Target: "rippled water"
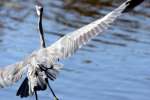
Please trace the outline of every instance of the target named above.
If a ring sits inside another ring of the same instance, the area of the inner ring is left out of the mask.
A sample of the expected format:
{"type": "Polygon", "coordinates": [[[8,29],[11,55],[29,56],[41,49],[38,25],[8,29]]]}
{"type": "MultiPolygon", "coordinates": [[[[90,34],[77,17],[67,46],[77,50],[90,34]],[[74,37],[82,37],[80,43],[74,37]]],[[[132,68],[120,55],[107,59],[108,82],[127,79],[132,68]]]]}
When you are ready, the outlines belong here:
{"type": "MultiPolygon", "coordinates": [[[[120,17],[112,26],[110,29],[103,34],[95,38],[85,46],[77,52],[74,56],[67,60],[63,61],[64,67],[56,81],[51,82],[53,88],[60,99],[61,100],[150,100],[150,32],[150,4],[149,0],[147,0],[133,11],[120,17]]],[[[62,36],[98,18],[103,16],[121,4],[120,2],[116,2],[110,3],[104,2],[102,3],[95,0],[92,2],[79,1],[69,0],[46,0],[43,2],[34,2],[30,0],[0,0],[0,5],[0,66],[4,66],[15,62],[21,60],[30,53],[34,50],[39,48],[39,36],[37,28],[37,16],[35,12],[35,4],[40,3],[44,4],[44,28],[46,35],[46,40],[47,46],[54,42],[62,36]]],[[[15,96],[17,90],[21,82],[21,81],[13,86],[0,90],[0,100],[20,100],[20,98],[15,96]]],[[[48,90],[44,92],[39,92],[40,100],[48,100],[52,99],[52,95],[51,97],[50,92],[48,90]]],[[[34,97],[30,97],[25,100],[31,100],[35,99],[34,97]]]]}

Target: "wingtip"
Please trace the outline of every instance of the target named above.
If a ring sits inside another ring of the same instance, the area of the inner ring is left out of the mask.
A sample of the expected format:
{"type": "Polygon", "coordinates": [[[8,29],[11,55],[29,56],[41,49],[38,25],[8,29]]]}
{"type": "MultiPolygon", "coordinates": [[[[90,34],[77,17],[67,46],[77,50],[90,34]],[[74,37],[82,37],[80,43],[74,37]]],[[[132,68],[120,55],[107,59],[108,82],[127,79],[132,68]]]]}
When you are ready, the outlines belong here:
{"type": "Polygon", "coordinates": [[[144,1],[145,0],[128,0],[126,3],[127,7],[126,8],[123,12],[124,13],[131,11],[133,9],[144,1]]]}
{"type": "Polygon", "coordinates": [[[16,94],[16,96],[20,96],[21,98],[26,97],[30,96],[29,95],[29,89],[28,82],[28,78],[26,77],[22,83],[16,94]]]}

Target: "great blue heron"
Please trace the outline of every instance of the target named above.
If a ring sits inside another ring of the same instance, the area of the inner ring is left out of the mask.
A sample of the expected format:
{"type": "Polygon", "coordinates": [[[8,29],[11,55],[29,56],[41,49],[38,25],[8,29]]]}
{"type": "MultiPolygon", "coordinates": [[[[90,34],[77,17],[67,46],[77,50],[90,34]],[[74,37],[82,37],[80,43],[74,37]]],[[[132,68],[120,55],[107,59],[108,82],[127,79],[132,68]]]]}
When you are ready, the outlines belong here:
{"type": "MultiPolygon", "coordinates": [[[[25,59],[24,60],[11,65],[9,65],[0,70],[0,87],[2,88],[11,85],[17,81],[21,79],[22,75],[27,72],[27,76],[21,85],[17,93],[18,96],[25,97],[32,96],[35,92],[36,98],[38,100],[36,92],[41,90],[45,90],[48,85],[52,92],[52,94],[53,92],[48,82],[48,78],[52,80],[56,79],[56,77],[59,71],[62,67],[62,65],[58,63],[59,59],[64,59],[74,54],[77,49],[81,48],[81,46],[85,44],[90,40],[96,36],[101,33],[109,27],[111,23],[113,23],[122,13],[127,12],[134,8],[136,6],[144,1],[145,0],[127,0],[127,1],[117,8],[105,16],[101,19],[99,19],[79,29],[64,36],[50,46],[45,48],[45,42],[41,43],[42,45],[40,50],[35,51],[31,54],[25,59]]],[[[44,37],[41,37],[42,41],[44,41],[44,37]]],[[[55,99],[57,99],[57,98],[54,93],[55,99]]]]}

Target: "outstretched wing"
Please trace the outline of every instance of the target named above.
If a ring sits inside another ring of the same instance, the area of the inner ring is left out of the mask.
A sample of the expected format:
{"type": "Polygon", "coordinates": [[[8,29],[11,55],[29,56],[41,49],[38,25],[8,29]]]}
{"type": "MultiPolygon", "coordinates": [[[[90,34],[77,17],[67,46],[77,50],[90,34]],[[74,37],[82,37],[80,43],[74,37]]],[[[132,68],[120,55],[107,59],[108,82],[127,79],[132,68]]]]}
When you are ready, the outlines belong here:
{"type": "Polygon", "coordinates": [[[58,57],[58,59],[65,58],[70,56],[75,53],[75,51],[81,47],[94,37],[106,30],[110,25],[112,23],[116,20],[116,18],[120,16],[123,13],[121,12],[125,12],[128,8],[126,7],[130,7],[129,4],[134,1],[135,3],[135,0],[128,0],[116,9],[105,16],[101,19],[99,19],[79,29],[61,38],[56,42],[54,44],[47,48],[47,51],[52,51],[54,52],[56,57],[58,57]]]}
{"type": "Polygon", "coordinates": [[[55,75],[61,67],[56,64],[56,60],[65,58],[70,56],[75,53],[75,51],[79,49],[81,46],[85,44],[94,37],[106,30],[110,25],[110,24],[114,22],[116,18],[120,16],[123,12],[126,12],[130,10],[143,1],[145,0],[128,0],[119,7],[102,18],[95,21],[90,24],[83,27],[69,34],[68,34],[60,39],[52,45],[51,46],[40,50],[31,54],[28,58],[23,61],[10,65],[7,66],[2,69],[0,69],[0,88],[2,88],[11,85],[20,79],[21,79],[22,76],[27,68],[26,65],[30,63],[34,63],[33,60],[33,58],[37,58],[38,60],[36,61],[40,63],[38,64],[42,64],[49,63],[45,65],[47,65],[50,63],[54,66],[51,66],[53,70],[52,72],[51,69],[49,73],[53,73],[55,75]],[[40,60],[43,59],[42,61],[40,60]]]}
{"type": "Polygon", "coordinates": [[[26,69],[27,68],[21,65],[24,63],[21,62],[16,63],[11,65],[9,65],[1,69],[0,70],[0,88],[1,88],[11,85],[16,82],[20,79],[21,79],[22,76],[26,69]]]}

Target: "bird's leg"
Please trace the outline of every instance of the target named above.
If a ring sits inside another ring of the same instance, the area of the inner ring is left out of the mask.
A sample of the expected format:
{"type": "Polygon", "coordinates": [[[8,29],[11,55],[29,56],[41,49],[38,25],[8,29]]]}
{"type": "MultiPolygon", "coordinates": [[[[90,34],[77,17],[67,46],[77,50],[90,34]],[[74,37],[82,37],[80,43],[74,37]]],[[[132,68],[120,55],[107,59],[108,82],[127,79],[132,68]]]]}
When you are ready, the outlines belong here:
{"type": "Polygon", "coordinates": [[[57,96],[55,94],[53,90],[50,85],[49,81],[47,79],[47,83],[49,88],[52,93],[53,97],[54,95],[54,100],[59,100],[57,96]]]}
{"type": "Polygon", "coordinates": [[[38,97],[36,89],[35,91],[35,96],[36,100],[38,100],[38,97]]]}

